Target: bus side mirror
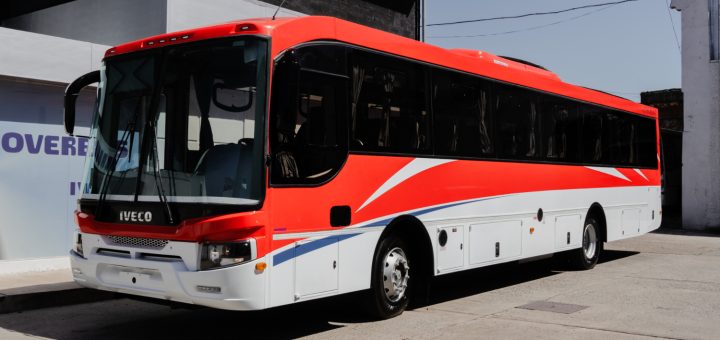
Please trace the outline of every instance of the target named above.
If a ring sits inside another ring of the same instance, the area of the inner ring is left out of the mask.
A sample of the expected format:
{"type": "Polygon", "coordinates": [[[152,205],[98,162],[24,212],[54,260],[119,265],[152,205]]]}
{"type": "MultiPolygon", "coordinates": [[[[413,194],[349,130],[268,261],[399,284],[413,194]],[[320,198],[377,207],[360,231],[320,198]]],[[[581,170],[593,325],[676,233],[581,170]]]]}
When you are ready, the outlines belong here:
{"type": "Polygon", "coordinates": [[[72,136],[74,131],[75,123],[76,102],[80,91],[85,87],[89,85],[100,81],[100,71],[96,70],[81,76],[68,85],[65,91],[64,100],[64,125],[66,133],[72,136]]]}

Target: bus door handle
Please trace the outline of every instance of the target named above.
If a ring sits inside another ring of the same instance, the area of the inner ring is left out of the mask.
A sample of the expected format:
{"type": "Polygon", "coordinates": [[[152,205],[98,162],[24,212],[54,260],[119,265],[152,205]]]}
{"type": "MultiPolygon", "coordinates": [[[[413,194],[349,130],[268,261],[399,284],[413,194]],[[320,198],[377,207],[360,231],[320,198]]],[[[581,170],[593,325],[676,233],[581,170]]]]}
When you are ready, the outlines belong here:
{"type": "Polygon", "coordinates": [[[335,206],[331,207],[330,212],[330,223],[332,227],[336,227],[349,226],[351,223],[351,210],[349,206],[344,205],[342,206],[335,206]]]}

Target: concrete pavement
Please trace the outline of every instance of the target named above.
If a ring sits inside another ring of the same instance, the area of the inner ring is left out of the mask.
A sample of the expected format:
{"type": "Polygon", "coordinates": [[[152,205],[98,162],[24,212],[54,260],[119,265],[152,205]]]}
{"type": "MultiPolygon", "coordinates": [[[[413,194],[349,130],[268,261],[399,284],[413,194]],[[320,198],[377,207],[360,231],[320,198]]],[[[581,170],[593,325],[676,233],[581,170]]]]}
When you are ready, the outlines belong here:
{"type": "Polygon", "coordinates": [[[52,270],[48,271],[7,274],[0,275],[0,314],[7,313],[25,311],[41,308],[53,307],[74,304],[93,302],[112,298],[116,295],[111,293],[85,289],[74,283],[70,269],[64,270],[52,270]]]}
{"type": "Polygon", "coordinates": [[[358,311],[357,301],[348,296],[257,312],[232,312],[200,308],[196,309],[176,308],[127,299],[121,299],[0,315],[0,339],[50,338],[63,339],[89,338],[184,338],[192,336],[217,339],[234,338],[262,338],[363,339],[372,338],[395,339],[466,339],[489,338],[516,339],[534,338],[539,339],[573,338],[594,339],[618,338],[623,339],[658,338],[691,339],[720,339],[720,237],[708,235],[654,233],[609,244],[600,264],[592,271],[572,272],[559,271],[548,261],[504,265],[441,277],[435,280],[429,305],[411,310],[394,319],[382,321],[367,321],[358,311]],[[551,311],[517,308],[533,302],[549,305],[551,311]],[[556,312],[563,307],[554,303],[574,305],[577,311],[567,314],[556,312]]]}

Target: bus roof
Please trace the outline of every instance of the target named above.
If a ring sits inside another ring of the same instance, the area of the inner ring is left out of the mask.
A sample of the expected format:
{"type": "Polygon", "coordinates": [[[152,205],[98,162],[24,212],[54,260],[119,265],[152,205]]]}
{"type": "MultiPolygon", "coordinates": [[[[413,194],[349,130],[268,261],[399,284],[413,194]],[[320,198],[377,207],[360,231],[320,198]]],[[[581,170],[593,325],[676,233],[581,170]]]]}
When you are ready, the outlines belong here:
{"type": "Polygon", "coordinates": [[[272,57],[291,47],[305,42],[321,40],[339,41],[448,68],[475,74],[555,94],[631,112],[642,115],[657,118],[657,109],[609,94],[564,82],[552,72],[481,51],[462,49],[445,49],[393,34],[332,17],[316,16],[271,19],[267,18],[249,19],[159,35],[116,46],[106,51],[106,57],[179,43],[246,34],[272,37],[272,57]]]}

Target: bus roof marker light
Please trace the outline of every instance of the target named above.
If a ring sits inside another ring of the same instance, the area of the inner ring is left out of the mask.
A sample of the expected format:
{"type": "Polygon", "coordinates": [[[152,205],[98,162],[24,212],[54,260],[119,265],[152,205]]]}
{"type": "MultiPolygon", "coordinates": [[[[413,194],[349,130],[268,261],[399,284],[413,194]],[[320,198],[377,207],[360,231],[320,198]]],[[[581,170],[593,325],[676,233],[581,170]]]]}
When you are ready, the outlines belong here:
{"type": "Polygon", "coordinates": [[[498,65],[506,67],[509,67],[509,64],[505,62],[495,59],[493,59],[493,62],[498,65]]]}
{"type": "Polygon", "coordinates": [[[234,33],[240,33],[253,32],[257,31],[257,27],[255,24],[247,23],[242,23],[244,24],[239,24],[235,26],[234,33]]]}

